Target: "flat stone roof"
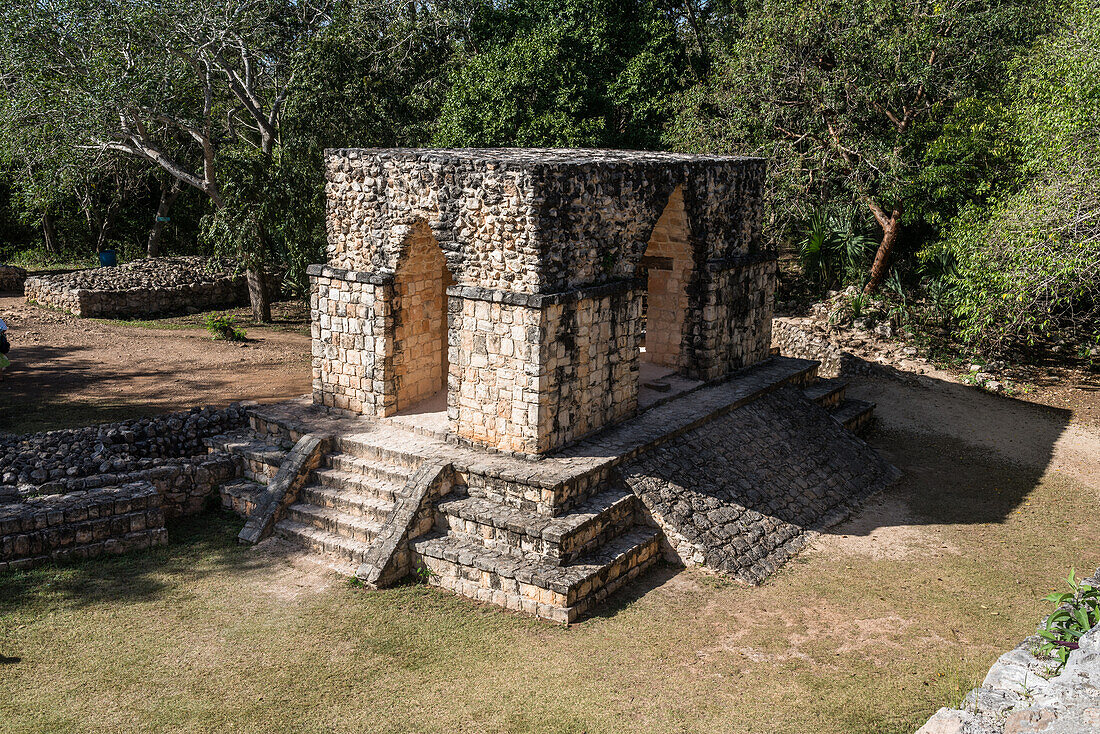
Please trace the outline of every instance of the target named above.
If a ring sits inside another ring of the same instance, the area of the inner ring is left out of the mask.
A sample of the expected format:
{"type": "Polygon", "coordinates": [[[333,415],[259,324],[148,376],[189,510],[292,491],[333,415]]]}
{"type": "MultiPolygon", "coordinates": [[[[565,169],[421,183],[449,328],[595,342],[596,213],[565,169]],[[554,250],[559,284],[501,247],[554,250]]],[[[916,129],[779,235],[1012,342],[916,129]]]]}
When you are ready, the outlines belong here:
{"type": "Polygon", "coordinates": [[[680,164],[735,163],[763,160],[752,157],[702,154],[688,154],[664,152],[602,149],[538,148],[471,148],[451,149],[429,148],[342,148],[325,150],[327,155],[332,156],[410,160],[465,161],[483,163],[497,163],[522,167],[527,165],[656,164],[680,164]]]}

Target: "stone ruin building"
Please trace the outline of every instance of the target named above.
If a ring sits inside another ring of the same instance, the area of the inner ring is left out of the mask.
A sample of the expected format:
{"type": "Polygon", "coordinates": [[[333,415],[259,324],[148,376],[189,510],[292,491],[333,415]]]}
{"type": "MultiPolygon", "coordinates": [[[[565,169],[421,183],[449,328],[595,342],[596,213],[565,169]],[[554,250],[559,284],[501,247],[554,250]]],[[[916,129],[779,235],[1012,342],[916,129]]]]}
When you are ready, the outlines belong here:
{"type": "Polygon", "coordinates": [[[843,382],[817,379],[815,362],[773,355],[770,341],[777,254],[762,248],[761,225],[765,163],[761,159],[600,150],[476,150],[352,149],[327,151],[327,264],[311,266],[313,398],[251,409],[250,430],[209,441],[212,450],[235,454],[246,477],[223,487],[223,500],[247,517],[243,543],[277,534],[316,551],[373,587],[413,576],[463,595],[561,622],[572,622],[662,557],[759,583],[820,530],[894,479],[897,472],[848,429],[864,424],[873,406],[845,399],[843,382]]]}

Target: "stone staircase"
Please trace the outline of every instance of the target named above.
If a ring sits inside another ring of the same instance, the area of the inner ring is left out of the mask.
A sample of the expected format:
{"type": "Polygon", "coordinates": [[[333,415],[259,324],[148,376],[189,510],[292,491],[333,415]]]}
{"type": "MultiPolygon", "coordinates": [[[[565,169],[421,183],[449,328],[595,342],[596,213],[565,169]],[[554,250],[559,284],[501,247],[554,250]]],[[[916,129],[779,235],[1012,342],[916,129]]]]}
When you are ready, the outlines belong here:
{"type": "Polygon", "coordinates": [[[364,446],[353,441],[339,440],[337,452],[326,455],[324,466],[313,471],[309,481],[298,493],[297,501],[287,508],[286,516],[274,526],[277,535],[325,555],[328,563],[338,570],[354,574],[389,521],[397,501],[407,495],[407,483],[419,464],[421,459],[399,452],[364,446]]]}
{"type": "MultiPolygon", "coordinates": [[[[460,595],[568,625],[589,613],[607,596],[648,569],[669,550],[666,538],[637,494],[618,473],[602,467],[606,460],[584,458],[604,455],[605,448],[579,451],[563,471],[584,480],[562,497],[555,494],[562,486],[546,479],[546,462],[525,462],[458,447],[397,425],[372,424],[366,433],[314,427],[334,436],[329,450],[273,524],[273,534],[318,553],[326,564],[342,573],[366,578],[367,567],[378,567],[379,551],[401,533],[400,507],[416,506],[416,472],[444,454],[455,470],[449,493],[422,506],[427,519],[407,525],[413,529],[400,539],[401,573],[413,572],[422,581],[460,595]],[[511,472],[494,475],[493,466],[512,466],[511,472]],[[552,487],[553,502],[542,494],[552,487]]],[[[252,430],[207,441],[212,449],[240,456],[243,477],[223,487],[223,502],[247,517],[268,480],[276,474],[294,439],[306,434],[307,428],[280,429],[276,422],[253,415],[252,430]]],[[[790,383],[844,426],[855,431],[868,425],[875,405],[847,398],[842,379],[816,379],[811,369],[790,383]]]]}
{"type": "Polygon", "coordinates": [[[204,439],[210,453],[219,452],[236,456],[241,468],[241,477],[221,485],[220,490],[222,506],[244,517],[248,516],[255,505],[256,498],[268,482],[277,472],[290,447],[287,440],[276,437],[263,436],[249,429],[204,439]]]}
{"type": "Polygon", "coordinates": [[[491,498],[469,494],[469,488],[459,488],[436,505],[436,531],[412,541],[411,547],[428,571],[428,582],[458,594],[561,623],[572,623],[611,593],[654,563],[660,555],[660,531],[640,523],[640,502],[629,489],[617,482],[613,487],[597,492],[566,514],[554,517],[521,510],[491,498]]]}
{"type": "Polygon", "coordinates": [[[847,384],[844,380],[837,378],[818,378],[803,388],[803,394],[809,399],[828,411],[830,415],[850,431],[859,434],[863,433],[870,427],[876,405],[873,403],[846,397],[845,393],[847,384]]]}

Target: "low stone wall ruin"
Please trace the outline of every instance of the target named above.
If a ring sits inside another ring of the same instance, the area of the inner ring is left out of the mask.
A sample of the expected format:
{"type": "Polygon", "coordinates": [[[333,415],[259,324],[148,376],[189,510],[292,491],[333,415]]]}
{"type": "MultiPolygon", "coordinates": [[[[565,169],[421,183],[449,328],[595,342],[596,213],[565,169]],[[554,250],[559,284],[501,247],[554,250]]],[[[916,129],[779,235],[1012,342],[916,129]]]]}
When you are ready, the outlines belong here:
{"type": "Polygon", "coordinates": [[[843,373],[850,373],[859,360],[850,354],[846,354],[829,336],[826,326],[810,318],[786,317],[777,317],[772,322],[771,345],[778,348],[780,354],[803,359],[812,359],[820,362],[819,375],[823,377],[836,377],[843,373]]]}
{"type": "Polygon", "coordinates": [[[20,267],[9,265],[0,265],[0,293],[11,292],[22,292],[24,288],[24,283],[27,277],[27,271],[20,267]]]}
{"type": "Polygon", "coordinates": [[[111,424],[33,434],[0,436],[0,569],[25,567],[46,561],[119,552],[165,543],[164,519],[195,514],[204,510],[217,495],[219,486],[241,474],[240,460],[222,452],[209,453],[203,439],[236,430],[248,423],[245,409],[236,404],[224,409],[195,408],[190,411],[111,424]]]}
{"type": "Polygon", "coordinates": [[[0,572],[31,567],[45,562],[120,553],[165,544],[167,540],[161,496],[153,485],[146,481],[58,495],[32,497],[16,502],[0,503],[0,572]]]}
{"type": "Polygon", "coordinates": [[[138,260],[121,266],[84,270],[58,275],[39,276],[27,278],[23,287],[26,300],[64,310],[80,317],[123,318],[182,314],[238,306],[249,302],[244,276],[231,274],[223,264],[200,257],[177,257],[138,260]]]}

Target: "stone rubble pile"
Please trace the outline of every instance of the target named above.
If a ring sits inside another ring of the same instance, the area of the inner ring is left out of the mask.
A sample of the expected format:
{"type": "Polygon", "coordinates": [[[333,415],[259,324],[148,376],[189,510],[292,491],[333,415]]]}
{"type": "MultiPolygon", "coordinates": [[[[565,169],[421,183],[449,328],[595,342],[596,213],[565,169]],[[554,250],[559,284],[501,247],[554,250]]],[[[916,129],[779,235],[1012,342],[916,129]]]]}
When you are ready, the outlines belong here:
{"type": "MultiPolygon", "coordinates": [[[[1038,647],[1039,639],[1034,635],[1013,650],[1001,656],[989,671],[981,687],[968,692],[960,709],[941,708],[916,734],[1054,734],[1082,734],[1100,731],[1100,625],[1081,638],[1078,649],[1071,652],[1064,668],[1059,674],[1051,676],[1056,662],[1050,658],[1038,658],[1031,652],[1038,647]]],[[[1096,576],[1083,582],[1100,587],[1100,568],[1096,576]]]]}
{"type": "Polygon", "coordinates": [[[189,256],[138,260],[120,266],[82,270],[68,273],[27,278],[23,288],[27,300],[61,309],[82,317],[122,318],[140,316],[193,313],[205,310],[231,307],[247,303],[247,287],[243,275],[234,274],[227,263],[202,257],[189,256]]]}
{"type": "Polygon", "coordinates": [[[71,289],[104,290],[121,291],[214,283],[231,275],[228,263],[198,256],[139,259],[117,266],[81,270],[57,275],[48,276],[53,282],[71,289]]]}
{"type": "Polygon", "coordinates": [[[783,316],[774,318],[772,328],[772,344],[782,355],[821,361],[820,375],[826,377],[871,373],[879,366],[886,366],[922,375],[934,369],[933,365],[920,357],[917,348],[900,339],[897,327],[885,312],[884,303],[871,301],[857,317],[846,305],[859,296],[859,290],[853,286],[842,292],[833,291],[825,301],[812,305],[807,316],[783,316]]]}
{"type": "Polygon", "coordinates": [[[79,481],[95,475],[127,473],[164,465],[174,459],[205,456],[206,449],[202,439],[235,430],[247,422],[246,410],[237,403],[223,409],[197,407],[185,412],[141,418],[125,422],[23,435],[0,435],[0,500],[6,495],[47,494],[83,488],[84,484],[79,481]]]}

